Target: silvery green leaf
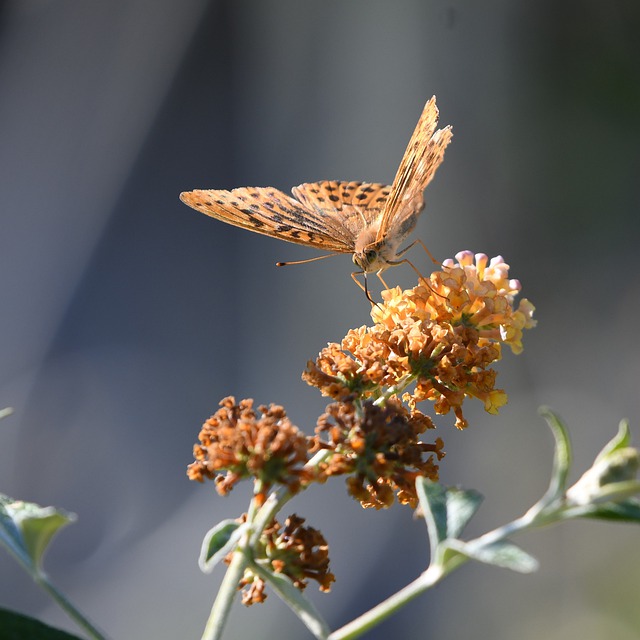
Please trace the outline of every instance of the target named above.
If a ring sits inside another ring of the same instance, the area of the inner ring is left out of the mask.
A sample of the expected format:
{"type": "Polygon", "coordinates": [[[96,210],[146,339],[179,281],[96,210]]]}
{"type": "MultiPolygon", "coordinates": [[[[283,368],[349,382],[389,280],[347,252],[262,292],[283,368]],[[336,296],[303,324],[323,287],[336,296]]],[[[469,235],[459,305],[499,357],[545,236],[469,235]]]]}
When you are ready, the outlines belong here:
{"type": "Polygon", "coordinates": [[[538,561],[532,556],[513,543],[506,541],[499,541],[487,544],[478,544],[472,541],[467,543],[460,540],[446,540],[441,551],[443,562],[448,563],[455,559],[455,555],[459,554],[480,562],[508,569],[522,573],[529,573],[538,569],[538,561]]]}
{"type": "Polygon", "coordinates": [[[553,467],[550,485],[545,495],[540,502],[543,504],[548,504],[562,496],[565,492],[572,459],[571,447],[568,432],[566,428],[558,416],[547,407],[541,407],[538,412],[546,421],[551,430],[555,440],[555,446],[553,467]]]}
{"type": "Polygon", "coordinates": [[[74,514],[67,513],[54,507],[42,507],[34,503],[13,500],[7,496],[0,494],[0,541],[6,545],[19,561],[27,566],[33,571],[40,571],[43,556],[52,538],[58,530],[76,519],[74,514]]]}
{"type": "Polygon", "coordinates": [[[211,572],[216,564],[226,556],[235,547],[246,528],[246,524],[230,519],[222,521],[208,531],[203,540],[199,561],[200,570],[206,573],[211,572]]]}
{"type": "Polygon", "coordinates": [[[427,524],[431,545],[432,557],[434,557],[437,544],[448,538],[457,538],[468,522],[478,509],[483,498],[478,492],[471,490],[466,490],[455,488],[445,488],[441,485],[425,478],[417,478],[416,487],[421,507],[427,524]]]}
{"type": "Polygon", "coordinates": [[[259,576],[271,585],[274,590],[278,595],[293,611],[307,627],[314,636],[319,639],[324,639],[328,637],[330,633],[330,628],[322,616],[315,607],[303,594],[299,589],[295,587],[289,577],[283,574],[268,570],[261,565],[251,562],[250,567],[251,571],[259,576]]]}

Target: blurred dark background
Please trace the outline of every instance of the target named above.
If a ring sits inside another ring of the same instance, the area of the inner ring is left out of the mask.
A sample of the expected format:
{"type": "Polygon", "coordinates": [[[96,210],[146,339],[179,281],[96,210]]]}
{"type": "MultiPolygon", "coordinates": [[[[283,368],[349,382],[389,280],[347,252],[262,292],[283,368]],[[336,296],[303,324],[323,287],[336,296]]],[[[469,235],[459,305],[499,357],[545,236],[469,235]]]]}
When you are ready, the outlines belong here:
{"type": "MultiPolygon", "coordinates": [[[[226,499],[184,477],[200,425],[226,394],[284,404],[295,423],[310,433],[326,401],[299,379],[306,362],[327,343],[368,322],[368,303],[351,281],[349,257],[276,270],[275,261],[308,258],[315,252],[236,229],[198,214],[177,201],[180,190],[268,184],[285,190],[301,182],[328,179],[391,181],[425,100],[436,93],[443,124],[453,124],[455,137],[426,196],[427,206],[416,233],[441,260],[463,249],[503,255],[537,309],[538,328],[525,337],[525,352],[516,358],[506,352],[499,379],[511,400],[496,418],[469,404],[469,430],[456,433],[447,417],[437,420],[448,454],[441,467],[443,482],[477,488],[488,497],[468,534],[477,534],[520,515],[545,490],[551,463],[551,438],[535,409],[548,403],[568,421],[576,450],[576,473],[585,469],[625,416],[637,437],[640,414],[637,319],[640,312],[639,228],[640,186],[640,4],[621,1],[351,0],[129,1],[6,0],[0,3],[0,266],[1,326],[0,405],[16,409],[0,426],[0,492],[75,512],[80,520],[59,536],[47,557],[47,570],[63,590],[114,638],[199,638],[222,573],[203,576],[196,564],[201,539],[211,524],[244,511],[248,495],[242,486],[226,499]]],[[[483,566],[468,566],[367,637],[530,639],[637,639],[640,564],[637,529],[601,523],[574,523],[518,539],[541,560],[541,571],[526,577],[483,566]]],[[[402,506],[383,513],[362,510],[336,481],[295,500],[292,508],[329,538],[337,583],[330,595],[312,595],[335,628],[415,577],[427,561],[425,528],[402,506]]],[[[272,594],[264,606],[235,610],[228,637],[306,638],[308,633],[272,594]]],[[[74,628],[4,553],[0,558],[0,606],[17,608],[66,629],[74,628]]],[[[389,271],[388,282],[413,286],[411,270],[389,271]]],[[[431,263],[416,249],[412,260],[427,271],[431,263]]]]}

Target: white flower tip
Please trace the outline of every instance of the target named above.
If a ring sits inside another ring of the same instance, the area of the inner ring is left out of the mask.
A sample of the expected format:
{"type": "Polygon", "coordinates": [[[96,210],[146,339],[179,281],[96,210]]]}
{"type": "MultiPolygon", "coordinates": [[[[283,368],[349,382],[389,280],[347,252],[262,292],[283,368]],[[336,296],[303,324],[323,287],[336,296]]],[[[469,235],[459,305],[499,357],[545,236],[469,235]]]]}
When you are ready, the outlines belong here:
{"type": "Polygon", "coordinates": [[[474,256],[473,252],[467,250],[458,252],[455,256],[456,260],[458,261],[460,265],[464,265],[467,266],[473,264],[474,256]]]}

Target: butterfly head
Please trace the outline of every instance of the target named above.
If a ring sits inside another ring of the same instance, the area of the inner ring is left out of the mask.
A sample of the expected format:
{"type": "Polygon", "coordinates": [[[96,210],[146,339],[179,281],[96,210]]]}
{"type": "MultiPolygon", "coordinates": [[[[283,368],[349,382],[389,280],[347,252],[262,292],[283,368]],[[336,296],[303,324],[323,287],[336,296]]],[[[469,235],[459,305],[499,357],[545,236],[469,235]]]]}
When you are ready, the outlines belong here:
{"type": "Polygon", "coordinates": [[[389,266],[388,260],[383,255],[381,251],[382,247],[382,243],[373,243],[364,247],[360,250],[356,250],[353,255],[353,261],[363,272],[367,273],[376,272],[384,269],[389,266]]]}

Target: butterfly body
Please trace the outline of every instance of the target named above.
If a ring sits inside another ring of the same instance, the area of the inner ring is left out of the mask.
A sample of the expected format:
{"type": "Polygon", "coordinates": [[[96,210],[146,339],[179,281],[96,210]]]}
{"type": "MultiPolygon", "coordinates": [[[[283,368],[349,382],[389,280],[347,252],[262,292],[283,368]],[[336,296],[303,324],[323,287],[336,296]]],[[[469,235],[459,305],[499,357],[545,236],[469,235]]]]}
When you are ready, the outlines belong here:
{"type": "Polygon", "coordinates": [[[436,131],[438,112],[434,97],[427,102],[406,150],[392,185],[350,181],[326,181],[302,184],[292,189],[292,197],[272,187],[243,187],[231,190],[197,190],[181,193],[181,200],[196,210],[227,223],[279,239],[336,253],[351,253],[355,264],[365,273],[378,272],[399,263],[398,258],[404,253],[399,247],[411,232],[424,205],[423,192],[442,160],[444,151],[452,136],[450,126],[436,131]]]}

